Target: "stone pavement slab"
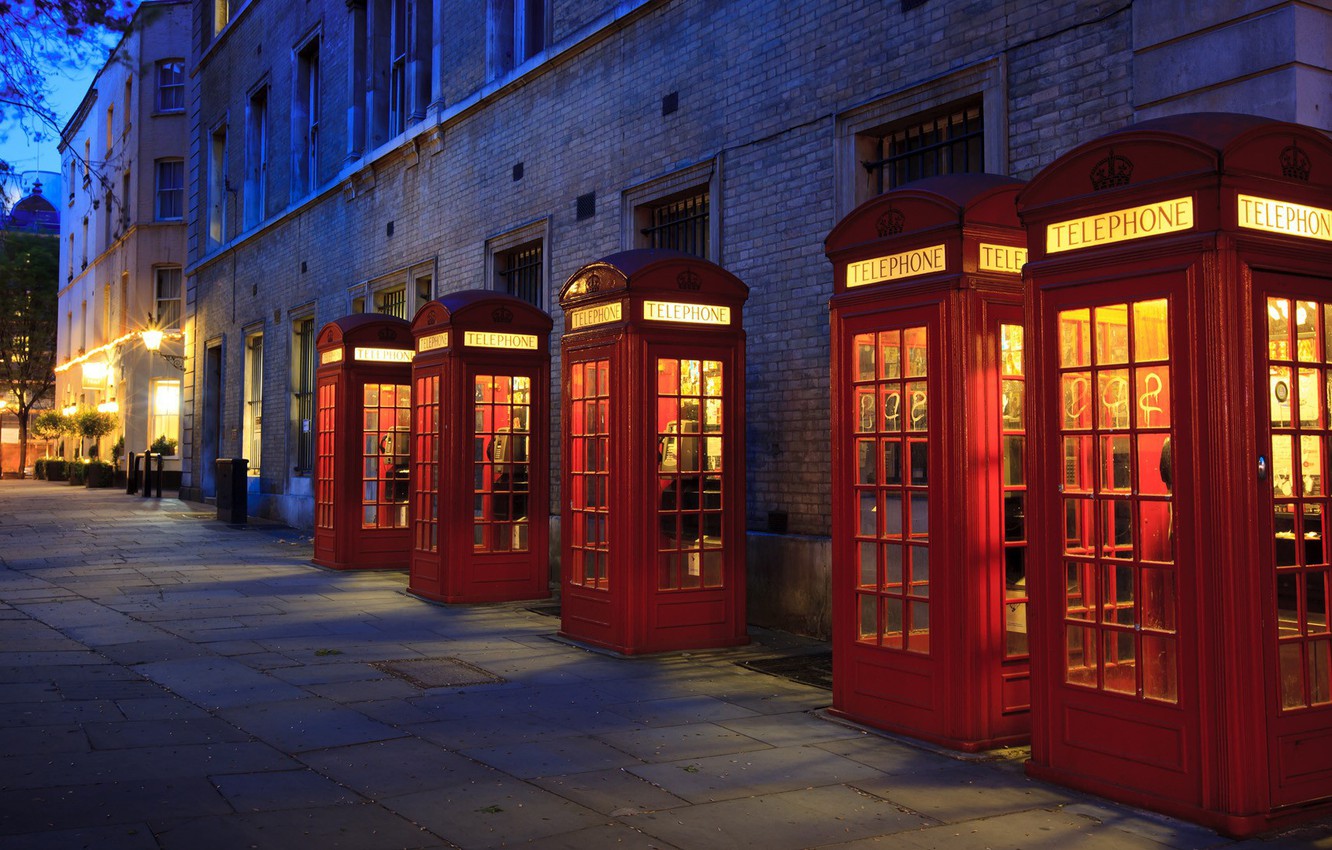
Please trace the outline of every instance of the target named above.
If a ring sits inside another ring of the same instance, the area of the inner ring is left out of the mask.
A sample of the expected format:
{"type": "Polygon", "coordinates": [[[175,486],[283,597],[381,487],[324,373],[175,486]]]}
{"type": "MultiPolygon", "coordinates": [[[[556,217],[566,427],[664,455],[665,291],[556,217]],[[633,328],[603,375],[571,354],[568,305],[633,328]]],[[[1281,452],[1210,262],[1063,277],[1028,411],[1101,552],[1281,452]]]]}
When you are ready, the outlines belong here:
{"type": "Polygon", "coordinates": [[[1330,823],[1237,843],[1214,832],[1027,779],[1013,754],[961,758],[829,718],[829,692],[741,667],[741,662],[809,649],[809,641],[754,629],[751,647],[625,659],[559,640],[559,619],[537,613],[553,605],[436,606],[405,594],[405,572],[334,572],[313,567],[308,536],[258,520],[237,529],[198,517],[200,506],[34,482],[0,482],[0,848],[217,848],[489,848],[521,843],[540,848],[861,848],[980,850],[1156,850],[1167,847],[1285,850],[1332,846],[1330,823]],[[504,678],[493,684],[432,687],[373,666],[413,659],[454,659],[504,678]]]}

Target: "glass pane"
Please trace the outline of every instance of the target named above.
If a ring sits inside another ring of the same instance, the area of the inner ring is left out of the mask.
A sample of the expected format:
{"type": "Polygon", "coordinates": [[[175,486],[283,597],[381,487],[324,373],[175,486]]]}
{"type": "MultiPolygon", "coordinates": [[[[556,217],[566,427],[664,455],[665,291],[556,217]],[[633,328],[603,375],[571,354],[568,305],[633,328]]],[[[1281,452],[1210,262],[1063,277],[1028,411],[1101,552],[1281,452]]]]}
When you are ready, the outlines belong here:
{"type": "Polygon", "coordinates": [[[909,401],[907,427],[908,431],[923,431],[927,429],[928,423],[928,400],[927,385],[923,382],[914,382],[906,385],[906,394],[909,401]]]}
{"type": "Polygon", "coordinates": [[[1304,565],[1309,566],[1321,565],[1328,563],[1326,549],[1324,543],[1326,537],[1323,526],[1324,514],[1322,504],[1307,503],[1303,506],[1302,515],[1302,526],[1304,565]]]}
{"type": "Polygon", "coordinates": [[[1065,436],[1064,441],[1064,473],[1063,484],[1065,492],[1090,492],[1092,485],[1091,471],[1093,467],[1092,444],[1092,436],[1065,436]]]}
{"type": "Polygon", "coordinates": [[[922,327],[904,329],[903,334],[903,341],[906,354],[906,369],[905,378],[925,377],[927,373],[926,329],[922,327]]]}
{"type": "Polygon", "coordinates": [[[889,491],[884,493],[884,525],[883,532],[885,537],[897,538],[902,536],[904,503],[900,492],[889,491]]]}
{"type": "Polygon", "coordinates": [[[883,611],[884,619],[881,637],[883,647],[902,648],[904,624],[903,603],[900,598],[886,597],[883,601],[883,611]]]}
{"type": "Polygon", "coordinates": [[[1010,547],[1004,550],[1005,558],[1005,599],[1027,598],[1025,547],[1010,547]]]}
{"type": "Polygon", "coordinates": [[[1134,359],[1138,362],[1160,360],[1167,360],[1169,356],[1168,313],[1168,303],[1166,299],[1138,302],[1133,305],[1134,323],[1134,359]]]}
{"type": "Polygon", "coordinates": [[[875,493],[871,490],[860,490],[859,495],[859,527],[857,532],[858,536],[873,537],[878,536],[877,523],[877,506],[875,493]]]}
{"type": "Polygon", "coordinates": [[[1091,428],[1092,392],[1090,372],[1065,374],[1061,377],[1063,414],[1062,425],[1063,430],[1078,430],[1091,428]]]}
{"type": "Polygon", "coordinates": [[[1020,542],[1025,540],[1025,510],[1024,506],[1025,494],[1019,491],[1005,493],[1003,505],[1004,523],[1004,541],[1009,542],[1020,542]]]}
{"type": "Polygon", "coordinates": [[[1288,434],[1273,434],[1272,439],[1272,481],[1274,492],[1277,496],[1294,496],[1294,468],[1292,454],[1292,436],[1288,434]]]}
{"type": "Polygon", "coordinates": [[[1317,496],[1322,495],[1322,475],[1321,452],[1322,439],[1319,435],[1300,435],[1301,465],[1301,493],[1305,496],[1317,496]]]}
{"type": "Polygon", "coordinates": [[[1304,576],[1306,581],[1305,594],[1305,631],[1307,635],[1315,635],[1328,633],[1327,591],[1326,587],[1327,571],[1311,571],[1304,576]]]}
{"type": "Polygon", "coordinates": [[[710,397],[721,397],[723,388],[722,371],[722,365],[720,361],[703,361],[702,367],[703,371],[703,395],[710,397]]]}
{"type": "Polygon", "coordinates": [[[908,651],[928,654],[929,648],[930,610],[929,603],[912,601],[907,604],[911,619],[910,630],[910,636],[907,646],[908,651]]]}
{"type": "Polygon", "coordinates": [[[1267,302],[1269,358],[1279,360],[1291,360],[1289,319],[1290,303],[1287,299],[1268,298],[1267,302]]]}
{"type": "Polygon", "coordinates": [[[1174,561],[1173,550],[1172,507],[1169,502],[1141,500],[1137,503],[1139,559],[1143,561],[1170,563],[1174,561]]]}
{"type": "Polygon", "coordinates": [[[928,494],[912,492],[910,498],[910,528],[912,537],[923,537],[928,535],[929,516],[928,503],[928,494]]]}
{"type": "Polygon", "coordinates": [[[1095,687],[1097,683],[1097,663],[1094,630],[1088,627],[1068,625],[1066,629],[1065,651],[1066,659],[1065,681],[1070,684],[1095,687]]]}
{"type": "Polygon", "coordinates": [[[1332,646],[1332,642],[1326,641],[1312,641],[1306,647],[1308,663],[1309,701],[1311,705],[1327,704],[1332,702],[1332,693],[1329,681],[1329,650],[1332,646]]]}
{"type": "Polygon", "coordinates": [[[1176,629],[1176,579],[1174,570],[1143,568],[1141,575],[1142,586],[1141,593],[1141,616],[1143,628],[1163,632],[1174,633],[1176,629]]]}
{"type": "Polygon", "coordinates": [[[1289,367],[1283,366],[1269,366],[1271,422],[1276,427],[1288,427],[1292,426],[1291,399],[1291,371],[1289,367]]]}
{"type": "Polygon", "coordinates": [[[1145,495],[1169,495],[1172,487],[1172,455],[1169,436],[1165,434],[1141,434],[1138,438],[1138,450],[1137,485],[1139,493],[1145,495]]]}
{"type": "Polygon", "coordinates": [[[882,546],[885,567],[884,578],[884,591],[898,593],[903,593],[904,571],[904,554],[902,545],[886,544],[882,546]]]}
{"type": "Polygon", "coordinates": [[[1317,369],[1301,368],[1298,372],[1298,409],[1300,426],[1317,427],[1321,421],[1321,370],[1317,369]]]}
{"type": "Polygon", "coordinates": [[[858,476],[857,483],[864,485],[873,485],[877,483],[877,475],[875,451],[875,441],[871,439],[861,439],[856,441],[858,460],[858,476]]]}
{"type": "Polygon", "coordinates": [[[1280,637],[1296,637],[1302,634],[1299,616],[1299,576],[1295,573],[1278,573],[1276,580],[1276,595],[1278,619],[1278,633],[1280,637]]]}
{"type": "Polygon", "coordinates": [[[1020,376],[1024,375],[1023,350],[1023,329],[1022,325],[1000,324],[1000,343],[1001,355],[1000,362],[1001,374],[1007,376],[1020,376]]]}
{"type": "Polygon", "coordinates": [[[882,377],[888,379],[898,379],[902,378],[901,357],[901,332],[894,330],[879,333],[879,343],[881,351],[882,377]]]}
{"type": "MultiPolygon", "coordinates": [[[[704,404],[704,430],[708,432],[719,432],[722,428],[722,403],[720,399],[714,399],[708,398],[704,404]]],[[[869,430],[873,430],[873,422],[871,422],[869,430]]]]}
{"type": "Polygon", "coordinates": [[[1025,382],[1020,380],[1003,380],[1001,387],[1001,404],[1002,428],[1006,430],[1021,430],[1025,427],[1024,400],[1025,382]]]}
{"type": "Polygon", "coordinates": [[[1119,364],[1128,362],[1127,304],[1096,307],[1095,313],[1096,355],[1096,365],[1119,364]]]}
{"type": "Polygon", "coordinates": [[[924,486],[928,484],[928,443],[921,440],[909,440],[908,445],[910,464],[910,484],[914,486],[924,486]]]}
{"type": "Polygon", "coordinates": [[[876,588],[878,580],[876,559],[875,554],[877,546],[871,542],[862,542],[858,545],[859,565],[859,583],[861,587],[876,588]]]}
{"type": "Polygon", "coordinates": [[[858,635],[861,640],[874,640],[878,635],[877,612],[877,598],[872,595],[865,594],[859,596],[859,612],[858,635]]]}
{"type": "Polygon", "coordinates": [[[1315,302],[1307,301],[1295,301],[1296,322],[1295,327],[1297,346],[1297,359],[1306,362],[1318,362],[1321,351],[1321,346],[1318,339],[1318,306],[1315,302]]]}
{"type": "Polygon", "coordinates": [[[1179,699],[1178,670],[1176,639],[1164,636],[1144,634],[1142,638],[1143,672],[1143,697],[1171,703],[1177,703],[1179,699]]]}
{"type": "Polygon", "coordinates": [[[1102,450],[1101,461],[1102,474],[1100,485],[1100,490],[1126,492],[1131,489],[1130,454],[1130,438],[1126,435],[1101,437],[1102,450]]]}
{"type": "Polygon", "coordinates": [[[882,403],[884,425],[883,430],[887,432],[898,432],[902,430],[902,398],[900,388],[894,385],[882,387],[883,396],[882,403]]]}
{"type": "Polygon", "coordinates": [[[1145,369],[1138,369],[1136,373],[1136,406],[1137,426],[1143,428],[1163,428],[1171,425],[1170,371],[1168,366],[1163,365],[1145,369]]]}
{"type": "Polygon", "coordinates": [[[1106,564],[1101,567],[1103,580],[1101,595],[1104,622],[1133,627],[1136,621],[1136,614],[1134,580],[1135,574],[1134,568],[1129,565],[1114,565],[1106,564]]]}
{"type": "Polygon", "coordinates": [[[856,387],[855,392],[856,423],[855,428],[856,432],[861,433],[873,432],[877,423],[876,394],[873,386],[866,387],[856,387]]]}
{"type": "Polygon", "coordinates": [[[1058,320],[1058,329],[1060,360],[1058,365],[1062,368],[1081,367],[1090,366],[1090,315],[1087,309],[1061,311],[1058,320]]]}
{"type": "Polygon", "coordinates": [[[1010,658],[1029,654],[1026,620],[1027,604],[1023,602],[1008,602],[1005,607],[1005,655],[1010,658]]]}
{"type": "Polygon", "coordinates": [[[1279,673],[1283,708],[1300,708],[1305,706],[1303,683],[1303,671],[1300,642],[1280,644],[1279,649],[1279,673]]]}
{"type": "Polygon", "coordinates": [[[1094,621],[1096,597],[1093,564],[1080,562],[1067,562],[1066,567],[1066,589],[1065,612],[1066,618],[1075,620],[1094,621]]]}
{"type": "Polygon", "coordinates": [[[700,395],[700,362],[696,360],[681,360],[680,365],[680,395],[700,395]]]}
{"type": "Polygon", "coordinates": [[[1094,541],[1093,519],[1088,507],[1092,503],[1088,500],[1067,498],[1064,500],[1065,514],[1065,544],[1064,551],[1069,554],[1091,554],[1094,541]]]}
{"type": "Polygon", "coordinates": [[[1003,436],[1002,441],[1002,480],[1003,486],[1019,486],[1025,483],[1024,465],[1025,461],[1025,438],[1021,436],[1003,436]]]}
{"type": "Polygon", "coordinates": [[[1279,503],[1274,506],[1274,564],[1279,567],[1286,566],[1295,566],[1297,562],[1297,549],[1295,541],[1296,514],[1294,505],[1289,503],[1279,503]]]}
{"type": "Polygon", "coordinates": [[[883,444],[884,456],[884,484],[889,485],[901,485],[903,481],[902,461],[901,452],[902,454],[901,443],[897,440],[885,440],[883,444]]]}
{"type": "Polygon", "coordinates": [[[1134,633],[1116,630],[1108,630],[1103,633],[1104,645],[1104,689],[1108,691],[1131,694],[1137,694],[1136,667],[1136,642],[1134,633]]]}
{"type": "Polygon", "coordinates": [[[929,552],[927,547],[921,546],[909,546],[911,566],[911,583],[910,594],[917,597],[928,597],[930,576],[929,567],[929,552]]]}
{"type": "Polygon", "coordinates": [[[854,381],[871,381],[875,379],[874,344],[874,334],[856,334],[853,340],[855,371],[854,381]]]}
{"type": "Polygon", "coordinates": [[[1097,379],[1098,399],[1098,422],[1101,428],[1122,429],[1129,427],[1130,407],[1132,399],[1128,379],[1128,370],[1110,370],[1098,373],[1097,379]]]}
{"type": "Polygon", "coordinates": [[[1127,560],[1133,558],[1132,507],[1127,500],[1118,499],[1101,501],[1103,526],[1101,531],[1103,543],[1102,552],[1104,557],[1127,560]]]}

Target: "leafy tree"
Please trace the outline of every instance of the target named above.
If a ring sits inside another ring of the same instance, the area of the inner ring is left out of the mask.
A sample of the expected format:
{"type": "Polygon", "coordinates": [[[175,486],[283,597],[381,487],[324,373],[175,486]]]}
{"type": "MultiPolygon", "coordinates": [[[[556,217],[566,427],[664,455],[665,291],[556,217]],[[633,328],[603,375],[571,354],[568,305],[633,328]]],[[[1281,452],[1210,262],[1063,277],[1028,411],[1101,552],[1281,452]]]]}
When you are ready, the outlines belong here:
{"type": "Polygon", "coordinates": [[[0,244],[0,391],[8,394],[19,424],[20,459],[19,472],[21,477],[26,466],[29,417],[32,410],[51,395],[54,388],[58,299],[58,237],[10,232],[0,244]]]}
{"type": "Polygon", "coordinates": [[[118,424],[116,417],[110,413],[87,408],[82,408],[74,416],[74,422],[77,431],[82,438],[92,440],[93,446],[90,456],[95,457],[100,457],[100,439],[114,431],[118,424]]]}
{"type": "Polygon", "coordinates": [[[84,67],[104,61],[114,35],[125,30],[132,15],[135,0],[0,0],[0,131],[18,126],[34,141],[57,138],[62,125],[49,100],[51,76],[67,67],[84,67]]]}
{"type": "Polygon", "coordinates": [[[68,432],[68,418],[56,410],[47,410],[40,413],[31,421],[31,433],[38,438],[47,441],[47,456],[50,457],[50,442],[58,439],[68,432]]]}

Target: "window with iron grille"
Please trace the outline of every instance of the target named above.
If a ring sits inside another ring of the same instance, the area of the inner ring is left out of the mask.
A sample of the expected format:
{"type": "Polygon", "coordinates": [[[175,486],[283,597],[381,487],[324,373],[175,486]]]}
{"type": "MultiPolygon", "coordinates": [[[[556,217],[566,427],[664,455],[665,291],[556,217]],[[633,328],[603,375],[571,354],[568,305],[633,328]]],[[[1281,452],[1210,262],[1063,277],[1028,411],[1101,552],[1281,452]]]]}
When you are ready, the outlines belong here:
{"type": "Polygon", "coordinates": [[[293,327],[293,400],[296,440],[295,473],[308,476],[313,469],[315,453],[314,430],[315,404],[316,336],[314,319],[310,316],[295,320],[293,327]]]}
{"type": "Polygon", "coordinates": [[[538,307],[542,307],[542,279],[543,249],[540,241],[526,243],[495,255],[495,262],[497,290],[519,298],[538,307]]]}
{"type": "Polygon", "coordinates": [[[879,158],[861,163],[871,175],[871,183],[880,194],[908,182],[931,176],[985,171],[984,130],[981,100],[978,99],[891,127],[881,135],[878,147],[879,158]]]}
{"type": "Polygon", "coordinates": [[[389,315],[403,319],[408,319],[407,312],[407,302],[405,285],[397,288],[382,291],[376,294],[375,298],[376,304],[376,312],[389,315]]]}
{"type": "Polygon", "coordinates": [[[673,249],[704,258],[708,258],[709,242],[709,192],[705,189],[661,202],[650,207],[649,225],[641,229],[644,247],[673,249]]]}

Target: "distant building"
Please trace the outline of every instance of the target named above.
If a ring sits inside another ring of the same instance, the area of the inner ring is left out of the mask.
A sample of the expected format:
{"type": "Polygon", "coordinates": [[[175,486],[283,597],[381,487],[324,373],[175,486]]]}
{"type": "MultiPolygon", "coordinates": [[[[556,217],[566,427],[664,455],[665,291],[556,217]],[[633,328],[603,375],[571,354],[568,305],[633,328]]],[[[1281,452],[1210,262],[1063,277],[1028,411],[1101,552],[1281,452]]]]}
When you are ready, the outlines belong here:
{"type": "Polygon", "coordinates": [[[61,409],[98,408],[115,412],[121,427],[102,442],[101,455],[110,460],[110,447],[123,436],[126,451],[143,452],[161,436],[173,457],[179,444],[182,366],[181,321],[185,256],[185,158],[187,149],[184,86],[190,10],[184,0],[149,0],[139,5],[129,27],[61,134],[60,153],[67,196],[56,200],[62,211],[56,406],[61,409]],[[148,351],[140,334],[149,329],[160,329],[166,333],[159,352],[148,351]]]}
{"type": "MultiPolygon", "coordinates": [[[[1297,36],[1332,23],[1332,12],[1296,2],[1274,2],[1252,15],[1229,4],[1054,2],[1004,3],[621,0],[195,0],[190,137],[183,493],[196,499],[214,495],[213,460],[238,455],[250,460],[252,510],[303,527],[312,526],[314,332],[326,322],[359,310],[411,317],[423,302],[446,292],[481,287],[516,293],[553,314],[560,329],[559,286],[581,265],[625,248],[675,246],[717,262],[748,284],[747,481],[751,621],[820,633],[828,627],[830,463],[828,299],[833,286],[822,240],[856,204],[906,181],[936,173],[985,171],[1027,178],[1076,145],[1138,120],[1184,112],[1224,109],[1331,128],[1332,61],[1324,42],[1297,36]]],[[[559,506],[558,449],[552,469],[553,506],[559,506]]],[[[554,378],[556,444],[561,381],[554,378]]]]}
{"type": "Polygon", "coordinates": [[[13,207],[0,220],[0,229],[54,235],[58,235],[60,231],[60,219],[59,212],[43,193],[43,183],[39,180],[33,184],[32,192],[15,203],[13,207]]]}

